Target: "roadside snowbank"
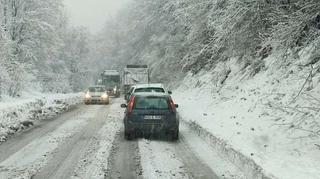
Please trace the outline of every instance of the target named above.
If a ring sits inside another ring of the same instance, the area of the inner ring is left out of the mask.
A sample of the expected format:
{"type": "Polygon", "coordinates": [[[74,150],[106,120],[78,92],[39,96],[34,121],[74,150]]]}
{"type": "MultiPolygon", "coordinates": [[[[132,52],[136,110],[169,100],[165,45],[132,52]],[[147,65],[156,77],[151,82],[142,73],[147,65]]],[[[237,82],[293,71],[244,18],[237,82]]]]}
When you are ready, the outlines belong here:
{"type": "Polygon", "coordinates": [[[80,93],[73,94],[47,94],[40,96],[18,100],[12,100],[8,102],[0,102],[0,143],[6,140],[10,136],[33,125],[36,121],[40,120],[49,119],[63,112],[69,110],[73,106],[81,103],[82,99],[80,93]]]}
{"type": "Polygon", "coordinates": [[[42,169],[52,157],[54,151],[68,139],[77,133],[81,131],[82,128],[88,124],[88,118],[75,118],[77,119],[70,120],[63,124],[55,130],[42,136],[41,136],[30,143],[14,154],[10,156],[4,161],[0,163],[0,178],[9,178],[30,179],[42,169]]]}
{"type": "MultiPolygon", "coordinates": [[[[316,80],[305,81],[310,72],[307,68],[300,68],[299,64],[289,65],[284,68],[276,68],[277,59],[270,57],[266,61],[267,70],[259,73],[254,78],[246,78],[246,74],[240,71],[244,69],[238,69],[235,60],[231,60],[227,63],[218,65],[216,69],[210,73],[205,72],[194,75],[189,74],[174,93],[174,100],[180,105],[179,110],[182,119],[199,132],[199,135],[203,137],[222,153],[221,154],[247,173],[249,178],[271,178],[298,179],[302,178],[315,179],[320,178],[320,162],[319,121],[316,121],[319,117],[319,81],[320,77],[318,73],[312,74],[312,78],[316,80]]],[[[318,69],[320,64],[315,64],[313,69],[318,69]]]]}

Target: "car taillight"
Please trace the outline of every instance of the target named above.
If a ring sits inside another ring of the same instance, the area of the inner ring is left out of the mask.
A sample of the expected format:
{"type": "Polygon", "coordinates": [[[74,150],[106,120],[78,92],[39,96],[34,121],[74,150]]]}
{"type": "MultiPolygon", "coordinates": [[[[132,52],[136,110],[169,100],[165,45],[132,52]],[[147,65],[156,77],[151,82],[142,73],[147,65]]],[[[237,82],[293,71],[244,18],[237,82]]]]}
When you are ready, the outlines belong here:
{"type": "Polygon", "coordinates": [[[169,97],[169,106],[172,111],[175,111],[176,109],[175,105],[171,97],[169,97]]]}
{"type": "Polygon", "coordinates": [[[130,114],[132,113],[134,104],[135,96],[131,96],[128,104],[128,115],[132,115],[130,114]]]}

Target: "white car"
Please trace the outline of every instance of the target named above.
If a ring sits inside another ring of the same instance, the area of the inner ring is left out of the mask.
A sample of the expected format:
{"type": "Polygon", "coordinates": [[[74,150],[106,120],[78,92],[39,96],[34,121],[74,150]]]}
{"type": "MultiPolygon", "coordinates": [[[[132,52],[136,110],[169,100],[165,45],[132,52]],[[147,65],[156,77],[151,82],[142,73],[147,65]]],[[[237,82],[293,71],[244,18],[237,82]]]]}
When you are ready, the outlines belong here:
{"type": "MultiPolygon", "coordinates": [[[[140,84],[132,86],[128,92],[125,96],[125,100],[129,100],[131,95],[135,93],[152,92],[162,93],[166,93],[166,91],[163,84],[159,83],[151,83],[149,84],[140,84]]],[[[171,95],[172,93],[171,91],[167,91],[169,92],[167,93],[171,95]]]]}
{"type": "Polygon", "coordinates": [[[85,94],[84,100],[85,104],[107,104],[105,105],[109,104],[109,95],[108,95],[106,90],[104,86],[91,86],[93,87],[89,87],[85,94]]]}

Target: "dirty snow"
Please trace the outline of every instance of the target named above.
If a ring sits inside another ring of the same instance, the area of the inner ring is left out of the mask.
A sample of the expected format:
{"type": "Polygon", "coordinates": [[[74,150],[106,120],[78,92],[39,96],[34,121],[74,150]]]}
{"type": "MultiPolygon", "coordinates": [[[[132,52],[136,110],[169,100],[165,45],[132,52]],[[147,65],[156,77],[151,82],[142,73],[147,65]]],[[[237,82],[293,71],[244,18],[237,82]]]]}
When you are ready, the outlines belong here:
{"type": "Polygon", "coordinates": [[[120,105],[119,100],[112,100],[113,104],[111,106],[108,110],[109,112],[105,122],[103,126],[92,140],[92,141],[84,156],[81,157],[75,170],[75,174],[70,178],[87,178],[104,179],[106,171],[108,168],[108,157],[112,148],[113,142],[117,133],[120,129],[123,124],[119,118],[121,118],[123,114],[123,109],[119,107],[120,105]]]}
{"type": "Polygon", "coordinates": [[[144,140],[139,140],[139,148],[141,156],[141,162],[143,173],[144,178],[188,178],[188,171],[180,160],[176,155],[172,146],[170,147],[166,142],[162,141],[152,141],[142,139],[144,140]]]}

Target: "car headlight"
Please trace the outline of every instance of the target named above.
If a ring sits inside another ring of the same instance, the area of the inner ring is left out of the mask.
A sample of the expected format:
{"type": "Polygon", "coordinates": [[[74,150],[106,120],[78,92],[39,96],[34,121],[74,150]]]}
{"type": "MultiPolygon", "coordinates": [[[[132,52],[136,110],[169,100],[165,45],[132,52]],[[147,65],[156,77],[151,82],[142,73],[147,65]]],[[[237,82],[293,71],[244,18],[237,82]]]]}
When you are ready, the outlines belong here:
{"type": "Polygon", "coordinates": [[[108,98],[108,95],[107,94],[103,94],[101,97],[104,99],[108,98]]]}
{"type": "Polygon", "coordinates": [[[91,96],[88,92],[85,96],[85,98],[91,98],[91,96]]]}

